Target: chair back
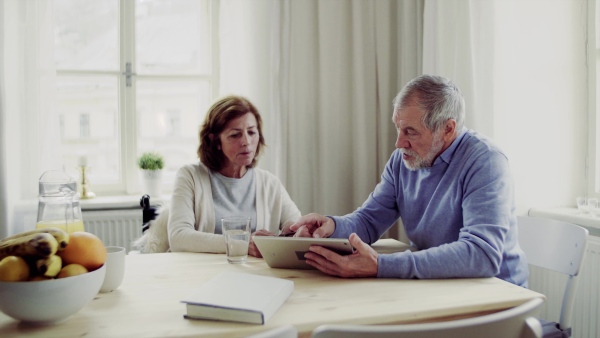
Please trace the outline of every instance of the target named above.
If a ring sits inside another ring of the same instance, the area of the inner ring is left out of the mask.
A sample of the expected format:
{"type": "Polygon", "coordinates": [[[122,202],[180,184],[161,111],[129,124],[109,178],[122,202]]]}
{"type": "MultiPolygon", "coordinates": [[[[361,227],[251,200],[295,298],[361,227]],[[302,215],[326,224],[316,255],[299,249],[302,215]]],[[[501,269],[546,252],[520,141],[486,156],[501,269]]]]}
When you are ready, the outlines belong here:
{"type": "Polygon", "coordinates": [[[323,325],[316,328],[312,334],[312,338],[402,338],[454,338],[475,337],[498,338],[527,338],[542,337],[541,324],[533,317],[543,303],[543,299],[535,298],[521,305],[502,311],[486,315],[471,318],[440,322],[398,325],[323,325]]]}
{"type": "Polygon", "coordinates": [[[165,203],[161,206],[156,218],[151,220],[146,224],[147,230],[143,232],[143,235],[132,242],[132,248],[138,252],[143,254],[148,253],[161,253],[169,251],[170,247],[168,236],[169,203],[165,203]]]}
{"type": "Polygon", "coordinates": [[[581,268],[587,242],[588,230],[580,226],[571,223],[555,220],[532,217],[518,216],[518,234],[520,246],[525,253],[529,264],[572,276],[577,276],[581,268]]]}
{"type": "Polygon", "coordinates": [[[557,329],[554,323],[545,321],[543,325],[545,336],[549,336],[558,329],[567,333],[570,337],[572,314],[574,305],[579,273],[585,256],[588,234],[588,230],[578,225],[567,222],[543,218],[518,216],[518,229],[519,245],[525,253],[529,264],[535,266],[568,275],[560,312],[560,317],[557,329]]]}

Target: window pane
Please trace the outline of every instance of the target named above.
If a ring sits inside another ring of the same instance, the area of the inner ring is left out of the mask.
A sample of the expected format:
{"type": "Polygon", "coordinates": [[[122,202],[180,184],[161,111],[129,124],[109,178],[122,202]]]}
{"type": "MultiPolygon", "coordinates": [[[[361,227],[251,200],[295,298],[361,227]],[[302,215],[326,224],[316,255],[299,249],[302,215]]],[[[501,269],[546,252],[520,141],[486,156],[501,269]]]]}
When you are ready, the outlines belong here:
{"type": "Polygon", "coordinates": [[[198,135],[199,127],[210,104],[210,87],[207,81],[166,81],[137,79],[137,95],[136,96],[138,119],[138,155],[147,151],[153,151],[162,154],[165,159],[165,170],[163,174],[163,180],[168,188],[171,189],[175,173],[182,165],[197,161],[196,151],[198,144],[198,135]]]}
{"type": "Polygon", "coordinates": [[[119,44],[118,40],[119,34],[119,0],[88,1],[72,0],[54,0],[55,50],[55,60],[57,69],[82,70],[119,70],[119,44]]]}
{"type": "Polygon", "coordinates": [[[136,71],[140,74],[181,74],[185,73],[206,74],[210,72],[210,22],[208,18],[209,1],[169,0],[136,0],[136,71]]]}
{"type": "Polygon", "coordinates": [[[120,182],[120,151],[118,127],[118,79],[114,76],[57,76],[57,108],[60,117],[61,127],[60,133],[63,149],[63,161],[65,169],[76,178],[79,156],[86,156],[88,165],[90,169],[89,178],[95,184],[114,184],[120,182]]]}

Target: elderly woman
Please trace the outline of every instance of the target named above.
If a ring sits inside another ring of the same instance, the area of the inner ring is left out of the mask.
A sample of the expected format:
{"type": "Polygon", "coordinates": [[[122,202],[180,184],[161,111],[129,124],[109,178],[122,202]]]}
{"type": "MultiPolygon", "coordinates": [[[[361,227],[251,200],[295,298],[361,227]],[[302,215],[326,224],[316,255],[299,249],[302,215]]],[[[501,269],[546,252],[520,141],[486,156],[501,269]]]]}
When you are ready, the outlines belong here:
{"type": "MultiPolygon", "coordinates": [[[[223,253],[226,249],[221,227],[221,218],[240,215],[250,216],[253,235],[277,235],[300,217],[300,212],[277,177],[266,171],[255,167],[259,156],[266,144],[262,132],[262,119],[256,107],[245,98],[237,96],[230,96],[219,99],[210,108],[199,133],[199,146],[197,152],[201,162],[183,166],[177,173],[170,209],[168,227],[170,250],[177,251],[223,253]]],[[[248,254],[258,257],[262,257],[251,238],[248,254]]]]}

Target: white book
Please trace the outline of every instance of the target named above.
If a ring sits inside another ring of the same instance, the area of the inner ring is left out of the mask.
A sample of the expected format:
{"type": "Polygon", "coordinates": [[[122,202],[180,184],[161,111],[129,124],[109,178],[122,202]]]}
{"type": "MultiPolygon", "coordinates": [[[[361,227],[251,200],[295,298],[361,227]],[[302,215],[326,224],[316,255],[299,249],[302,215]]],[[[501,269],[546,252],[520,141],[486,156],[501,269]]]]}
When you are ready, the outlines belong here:
{"type": "Polygon", "coordinates": [[[278,278],[237,272],[225,271],[214,277],[202,285],[198,290],[181,302],[186,303],[187,313],[184,317],[188,319],[206,319],[264,324],[267,320],[271,318],[293,292],[294,288],[294,281],[278,278]]]}

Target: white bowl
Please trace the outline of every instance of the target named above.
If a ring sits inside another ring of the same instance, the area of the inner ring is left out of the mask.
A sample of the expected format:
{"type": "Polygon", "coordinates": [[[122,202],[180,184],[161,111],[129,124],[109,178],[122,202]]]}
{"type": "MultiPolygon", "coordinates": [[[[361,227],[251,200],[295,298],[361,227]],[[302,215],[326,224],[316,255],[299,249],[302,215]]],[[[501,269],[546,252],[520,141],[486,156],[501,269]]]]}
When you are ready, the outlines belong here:
{"type": "Polygon", "coordinates": [[[103,282],[106,269],[105,264],[102,267],[94,271],[80,275],[65,278],[41,281],[21,282],[0,282],[0,311],[13,318],[22,321],[43,324],[63,321],[81,309],[97,295],[103,282]]]}

